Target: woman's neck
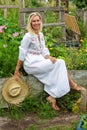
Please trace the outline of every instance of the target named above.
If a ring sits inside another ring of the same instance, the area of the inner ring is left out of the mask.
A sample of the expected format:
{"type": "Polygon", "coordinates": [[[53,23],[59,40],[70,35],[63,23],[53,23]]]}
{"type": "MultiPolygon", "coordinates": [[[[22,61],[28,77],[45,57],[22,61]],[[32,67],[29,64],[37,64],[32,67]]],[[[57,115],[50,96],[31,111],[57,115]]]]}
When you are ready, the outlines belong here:
{"type": "Polygon", "coordinates": [[[40,43],[40,36],[39,31],[35,32],[35,33],[37,36],[40,43]]]}
{"type": "Polygon", "coordinates": [[[39,35],[39,31],[35,31],[35,34],[39,35]]]}

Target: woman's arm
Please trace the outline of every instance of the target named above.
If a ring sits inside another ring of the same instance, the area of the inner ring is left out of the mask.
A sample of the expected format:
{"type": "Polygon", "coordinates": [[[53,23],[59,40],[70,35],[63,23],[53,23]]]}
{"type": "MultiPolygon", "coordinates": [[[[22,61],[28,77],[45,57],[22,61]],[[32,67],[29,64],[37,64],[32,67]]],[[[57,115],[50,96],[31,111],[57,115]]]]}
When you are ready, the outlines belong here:
{"type": "Polygon", "coordinates": [[[56,58],[51,56],[47,54],[48,55],[43,56],[47,59],[49,59],[53,62],[51,63],[54,63],[56,62],[56,58]]]}
{"type": "Polygon", "coordinates": [[[18,78],[22,75],[20,73],[20,69],[22,65],[22,62],[23,61],[19,60],[17,62],[16,68],[14,74],[15,79],[18,80],[18,78]]]}
{"type": "Polygon", "coordinates": [[[21,42],[21,45],[19,47],[19,54],[17,63],[14,74],[15,79],[17,79],[21,76],[20,73],[20,69],[22,65],[23,60],[24,61],[28,48],[28,47],[30,43],[30,37],[28,33],[26,33],[23,38],[21,42]]]}

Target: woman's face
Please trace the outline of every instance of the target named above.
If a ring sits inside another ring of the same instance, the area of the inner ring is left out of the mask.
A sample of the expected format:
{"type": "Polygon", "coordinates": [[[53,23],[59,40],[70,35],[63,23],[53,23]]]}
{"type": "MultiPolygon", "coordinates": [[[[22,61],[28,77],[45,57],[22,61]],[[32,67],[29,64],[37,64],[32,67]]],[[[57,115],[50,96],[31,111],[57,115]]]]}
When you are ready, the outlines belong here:
{"type": "Polygon", "coordinates": [[[40,29],[41,23],[41,18],[40,20],[39,16],[34,16],[32,20],[31,25],[33,29],[33,30],[38,31],[40,29]]]}

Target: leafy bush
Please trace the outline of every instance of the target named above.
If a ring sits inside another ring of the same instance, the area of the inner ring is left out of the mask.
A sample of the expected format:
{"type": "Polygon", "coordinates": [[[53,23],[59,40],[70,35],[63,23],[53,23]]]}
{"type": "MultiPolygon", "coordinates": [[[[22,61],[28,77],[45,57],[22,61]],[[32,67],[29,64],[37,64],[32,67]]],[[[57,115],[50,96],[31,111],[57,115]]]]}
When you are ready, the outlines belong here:
{"type": "Polygon", "coordinates": [[[82,127],[83,129],[87,129],[87,115],[83,115],[81,118],[82,123],[82,127]]]}
{"type": "Polygon", "coordinates": [[[12,22],[1,17],[0,18],[0,51],[1,49],[0,54],[0,77],[8,76],[15,71],[14,70],[17,60],[18,52],[18,46],[20,45],[20,41],[22,37],[22,31],[18,26],[17,24],[13,23],[12,22]]]}
{"type": "MultiPolygon", "coordinates": [[[[20,42],[24,34],[23,30],[19,28],[17,24],[12,22],[9,20],[7,20],[2,17],[0,17],[0,51],[0,77],[5,77],[9,76],[14,73],[14,70],[16,65],[18,54],[18,48],[20,44],[20,42]]],[[[81,44],[81,48],[79,49],[68,47],[68,49],[65,45],[65,43],[58,43],[57,38],[61,38],[61,32],[60,28],[56,27],[58,28],[51,28],[51,32],[49,28],[45,28],[43,31],[43,32],[45,36],[46,46],[49,48],[51,55],[57,58],[61,58],[65,60],[66,64],[68,69],[87,69],[87,59],[86,61],[87,53],[87,37],[85,33],[85,38],[84,38],[82,43],[81,44]]]]}
{"type": "MultiPolygon", "coordinates": [[[[61,58],[65,60],[67,68],[68,69],[87,69],[87,38],[86,27],[85,29],[85,33],[83,33],[84,27],[82,21],[80,21],[79,24],[82,35],[81,41],[80,43],[81,47],[80,48],[70,47],[66,47],[65,43],[59,43],[60,39],[62,38],[61,27],[54,27],[44,28],[43,30],[43,34],[44,32],[46,45],[49,48],[51,55],[57,58],[61,58]]],[[[18,54],[18,48],[20,44],[20,42],[24,34],[24,30],[18,27],[17,20],[15,22],[11,21],[13,20],[5,19],[1,16],[0,17],[0,77],[5,77],[9,76],[14,73],[14,70],[16,65],[18,54]]],[[[49,18],[50,14],[49,13],[48,20],[49,22],[50,16],[49,18]]],[[[54,14],[52,13],[51,15],[53,16],[54,14]]],[[[54,20],[53,18],[52,16],[52,20],[54,20]]],[[[23,72],[23,69],[22,70],[23,72]]]]}
{"type": "Polygon", "coordinates": [[[85,0],[84,1],[80,0],[79,1],[77,0],[72,1],[76,4],[77,8],[81,9],[87,7],[87,1],[85,0]]]}
{"type": "MultiPolygon", "coordinates": [[[[6,113],[3,107],[2,109],[1,107],[0,111],[0,115],[2,116],[10,115],[8,116],[12,119],[19,119],[24,117],[24,115],[29,114],[33,114],[37,115],[38,118],[43,118],[47,119],[52,118],[56,116],[58,116],[59,113],[54,110],[51,108],[51,104],[50,103],[46,101],[46,97],[49,95],[47,93],[43,92],[42,94],[36,97],[36,96],[34,97],[28,96],[19,106],[9,105],[9,108],[6,109],[6,113]],[[2,114],[3,111],[3,115],[2,114]]],[[[57,98],[57,103],[60,108],[61,112],[63,110],[67,112],[72,112],[72,109],[76,108],[74,106],[75,102],[79,99],[80,95],[80,93],[77,93],[77,92],[73,90],[74,91],[72,91],[66,95],[58,99],[57,98]],[[74,97],[73,95],[74,93],[74,97]]],[[[78,111],[77,112],[78,114],[78,111]]]]}

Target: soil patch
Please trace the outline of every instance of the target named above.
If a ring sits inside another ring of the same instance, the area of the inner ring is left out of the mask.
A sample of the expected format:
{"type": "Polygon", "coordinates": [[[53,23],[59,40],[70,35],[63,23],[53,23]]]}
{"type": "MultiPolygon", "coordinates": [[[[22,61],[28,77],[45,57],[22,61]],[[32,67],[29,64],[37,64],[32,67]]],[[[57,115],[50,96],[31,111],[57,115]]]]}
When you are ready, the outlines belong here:
{"type": "Polygon", "coordinates": [[[24,130],[30,126],[31,125],[33,125],[37,127],[37,129],[42,130],[44,128],[49,128],[51,126],[68,126],[72,124],[72,122],[79,121],[80,118],[79,115],[75,115],[71,113],[65,114],[61,113],[63,114],[61,114],[58,116],[51,119],[38,119],[36,115],[28,115],[23,119],[16,120],[12,120],[7,118],[4,118],[0,117],[0,130],[24,130]]]}

